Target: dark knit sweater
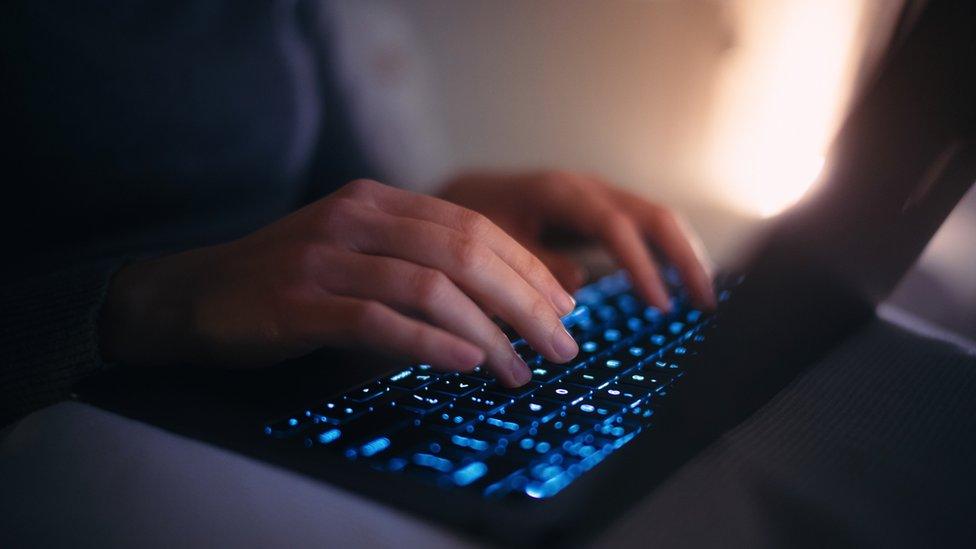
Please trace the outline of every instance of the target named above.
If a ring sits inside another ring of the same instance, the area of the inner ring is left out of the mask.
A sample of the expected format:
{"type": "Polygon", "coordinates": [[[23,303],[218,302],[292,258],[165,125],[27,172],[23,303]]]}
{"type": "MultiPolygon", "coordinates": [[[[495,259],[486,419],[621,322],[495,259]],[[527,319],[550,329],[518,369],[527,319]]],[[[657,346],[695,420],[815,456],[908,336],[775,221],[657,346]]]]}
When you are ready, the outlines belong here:
{"type": "Polygon", "coordinates": [[[0,204],[4,262],[0,282],[0,425],[66,396],[76,381],[105,367],[98,350],[98,315],[112,275],[125,261],[227,240],[243,235],[354,178],[373,175],[356,144],[328,66],[328,38],[325,19],[313,2],[79,2],[34,0],[4,4],[0,18],[0,55],[3,59],[2,122],[7,144],[2,152],[5,192],[0,204]]]}

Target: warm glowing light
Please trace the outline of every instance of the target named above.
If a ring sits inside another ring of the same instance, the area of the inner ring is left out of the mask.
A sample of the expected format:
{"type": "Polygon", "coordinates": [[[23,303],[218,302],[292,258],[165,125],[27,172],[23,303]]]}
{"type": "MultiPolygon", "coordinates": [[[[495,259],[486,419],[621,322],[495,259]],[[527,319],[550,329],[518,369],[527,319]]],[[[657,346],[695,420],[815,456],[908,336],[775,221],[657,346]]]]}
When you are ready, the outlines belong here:
{"type": "Polygon", "coordinates": [[[775,215],[799,200],[818,177],[824,162],[824,153],[835,129],[850,87],[853,50],[862,3],[849,0],[787,1],[782,0],[756,0],[737,3],[738,26],[737,43],[724,78],[725,84],[717,104],[716,136],[711,178],[724,199],[734,208],[747,214],[765,217],[775,215]]]}

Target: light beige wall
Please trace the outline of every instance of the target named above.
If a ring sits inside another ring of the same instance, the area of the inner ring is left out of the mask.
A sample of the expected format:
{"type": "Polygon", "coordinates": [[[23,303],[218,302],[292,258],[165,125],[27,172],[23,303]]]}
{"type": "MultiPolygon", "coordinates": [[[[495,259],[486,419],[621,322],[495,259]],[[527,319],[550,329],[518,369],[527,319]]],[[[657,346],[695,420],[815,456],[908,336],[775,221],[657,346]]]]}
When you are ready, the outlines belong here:
{"type": "MultiPolygon", "coordinates": [[[[469,167],[533,168],[551,166],[596,172],[648,196],[668,202],[686,213],[719,263],[734,257],[758,226],[758,218],[735,207],[728,194],[737,192],[731,182],[722,180],[715,148],[723,121],[734,120],[745,140],[755,137],[769,100],[754,90],[733,101],[743,79],[760,79],[763,70],[789,78],[803,78],[797,70],[763,66],[775,62],[786,62],[803,56],[769,56],[768,51],[790,36],[790,25],[814,24],[810,12],[857,19],[823,27],[824,41],[849,41],[849,50],[823,47],[823,55],[846,55],[851,63],[862,53],[874,51],[900,2],[896,0],[792,0],[668,1],[605,0],[382,0],[404,17],[414,32],[427,69],[432,108],[429,122],[442,128],[447,138],[440,154],[431,159],[441,173],[469,167]],[[755,107],[747,116],[731,110],[755,107]],[[757,39],[775,42],[767,47],[757,39]]],[[[911,277],[912,291],[901,290],[898,300],[957,330],[976,336],[976,261],[973,254],[960,253],[960,247],[976,248],[976,205],[970,197],[968,206],[951,218],[911,277]]],[[[848,64],[834,90],[839,105],[847,97],[855,72],[848,64]]],[[[835,128],[839,114],[822,108],[825,127],[835,128]]],[[[801,54],[819,55],[815,41],[790,46],[814,49],[801,54]]]]}

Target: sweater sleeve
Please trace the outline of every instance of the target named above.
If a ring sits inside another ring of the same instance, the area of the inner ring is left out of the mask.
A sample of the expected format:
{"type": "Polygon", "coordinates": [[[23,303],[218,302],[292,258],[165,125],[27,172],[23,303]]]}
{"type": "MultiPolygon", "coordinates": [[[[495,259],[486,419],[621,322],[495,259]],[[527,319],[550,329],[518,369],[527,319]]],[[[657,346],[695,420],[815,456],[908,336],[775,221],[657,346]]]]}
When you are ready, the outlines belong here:
{"type": "Polygon", "coordinates": [[[124,261],[116,260],[90,264],[27,279],[18,280],[0,287],[0,407],[0,427],[34,410],[66,398],[77,381],[104,368],[98,348],[97,320],[111,278],[124,261]]]}

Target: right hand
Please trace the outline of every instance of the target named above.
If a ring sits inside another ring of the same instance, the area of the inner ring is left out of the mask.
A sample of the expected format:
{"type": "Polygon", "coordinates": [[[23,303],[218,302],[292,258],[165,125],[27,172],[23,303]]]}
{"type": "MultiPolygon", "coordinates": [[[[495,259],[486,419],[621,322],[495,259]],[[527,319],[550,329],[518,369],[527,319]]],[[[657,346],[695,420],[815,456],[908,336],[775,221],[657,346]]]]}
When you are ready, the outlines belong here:
{"type": "Polygon", "coordinates": [[[567,362],[579,351],[559,319],[573,309],[574,301],[537,258],[481,214],[439,199],[360,180],[240,240],[126,266],[113,279],[100,321],[102,354],[107,360],[135,364],[216,364],[239,367],[264,366],[303,355],[323,346],[368,348],[430,364],[439,369],[469,371],[482,362],[503,385],[518,386],[530,380],[530,372],[488,314],[495,314],[515,329],[538,352],[553,362],[567,362]]]}

